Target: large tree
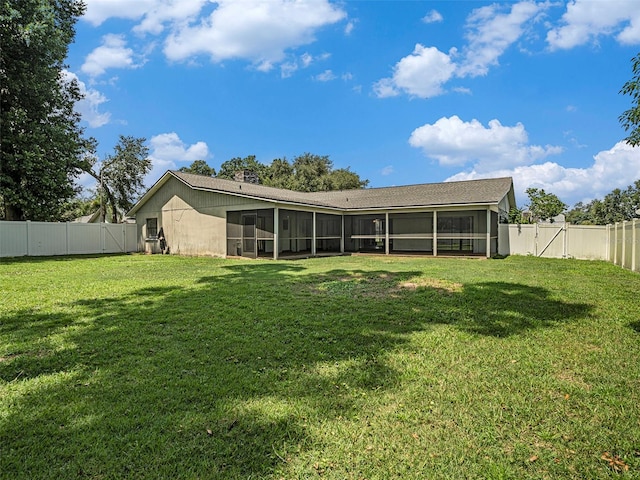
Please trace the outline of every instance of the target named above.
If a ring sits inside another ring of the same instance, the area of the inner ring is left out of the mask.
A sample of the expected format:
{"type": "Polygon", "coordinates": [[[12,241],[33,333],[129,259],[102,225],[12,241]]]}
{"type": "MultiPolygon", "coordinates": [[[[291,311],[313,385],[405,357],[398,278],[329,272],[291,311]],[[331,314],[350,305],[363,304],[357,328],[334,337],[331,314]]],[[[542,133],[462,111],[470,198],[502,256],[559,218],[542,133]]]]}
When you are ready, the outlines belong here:
{"type": "Polygon", "coordinates": [[[203,160],[195,160],[190,166],[186,167],[181,167],[179,170],[180,172],[196,174],[206,176],[210,176],[212,177],[216,175],[215,169],[211,167],[203,160]]]}
{"type": "Polygon", "coordinates": [[[567,205],[560,200],[555,194],[545,192],[544,189],[528,188],[526,192],[530,199],[529,210],[534,221],[547,220],[553,222],[553,218],[562,213],[567,209],[567,205]]]}
{"type": "Polygon", "coordinates": [[[114,147],[114,155],[109,155],[100,163],[94,158],[92,164],[85,165],[85,170],[98,181],[98,192],[103,199],[101,217],[103,222],[106,214],[106,203],[111,206],[112,223],[118,223],[126,212],[131,209],[144,188],[144,177],[151,169],[151,161],[148,157],[149,149],[144,144],[146,138],[137,138],[121,135],[118,144],[114,147]]]}
{"type": "Polygon", "coordinates": [[[255,155],[250,155],[243,158],[239,157],[235,157],[223,163],[222,164],[216,176],[219,178],[234,180],[236,172],[245,171],[249,171],[256,174],[261,181],[265,178],[267,166],[257,161],[255,155]]]}
{"type": "Polygon", "coordinates": [[[366,187],[370,181],[361,179],[359,175],[347,168],[333,170],[333,163],[328,156],[322,156],[309,153],[303,153],[290,162],[286,158],[280,159],[274,159],[270,165],[261,164],[253,154],[244,158],[236,157],[223,163],[217,175],[217,178],[234,179],[237,171],[248,171],[257,175],[260,183],[266,186],[308,192],[356,189],[366,187]]]}
{"type": "Polygon", "coordinates": [[[637,212],[640,207],[640,180],[636,180],[634,184],[630,185],[624,190],[616,188],[605,196],[604,199],[595,199],[586,204],[580,202],[574,206],[572,210],[567,213],[567,220],[576,224],[599,225],[605,225],[623,221],[628,221],[638,216],[637,212]]]}
{"type": "Polygon", "coordinates": [[[633,74],[631,79],[625,83],[620,92],[625,95],[629,95],[632,100],[632,107],[624,112],[619,119],[625,131],[629,132],[629,136],[624,140],[632,146],[640,146],[640,53],[637,56],[632,59],[632,70],[633,74]]]}
{"type": "Polygon", "coordinates": [[[69,199],[76,194],[75,179],[81,170],[80,166],[86,143],[83,139],[79,116],[74,110],[74,105],[81,97],[77,84],[65,80],[64,60],[75,34],[75,24],[86,8],[83,2],[75,0],[31,0],[9,1],[5,0],[0,3],[0,136],[0,216],[10,220],[56,220],[69,199]]]}
{"type": "Polygon", "coordinates": [[[369,184],[368,180],[363,180],[348,168],[344,169],[333,169],[333,162],[326,156],[306,153],[296,157],[291,164],[285,159],[275,159],[267,170],[267,174],[264,184],[271,186],[299,191],[309,192],[339,190],[345,190],[363,188],[369,184]]]}

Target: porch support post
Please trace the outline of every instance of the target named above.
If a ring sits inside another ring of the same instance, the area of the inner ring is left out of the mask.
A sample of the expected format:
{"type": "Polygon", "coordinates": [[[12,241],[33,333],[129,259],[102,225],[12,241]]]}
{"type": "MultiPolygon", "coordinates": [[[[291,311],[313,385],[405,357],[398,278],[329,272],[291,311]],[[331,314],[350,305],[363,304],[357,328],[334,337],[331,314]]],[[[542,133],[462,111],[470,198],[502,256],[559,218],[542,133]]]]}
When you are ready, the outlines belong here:
{"type": "Polygon", "coordinates": [[[273,249],[273,259],[276,260],[278,259],[279,241],[278,242],[279,236],[279,207],[274,207],[274,220],[273,249]]]}
{"type": "Polygon", "coordinates": [[[317,233],[316,226],[316,213],[314,210],[312,213],[312,235],[311,254],[312,256],[316,256],[316,237],[317,233]]]}
{"type": "Polygon", "coordinates": [[[433,213],[433,256],[435,257],[438,255],[437,244],[437,210],[434,210],[433,213]]]}
{"type": "Polygon", "coordinates": [[[488,205],[486,213],[487,214],[486,225],[487,230],[486,235],[486,257],[490,259],[491,253],[491,229],[492,225],[491,218],[492,217],[490,208],[488,205]]]}
{"type": "Polygon", "coordinates": [[[387,211],[385,214],[385,255],[389,255],[390,251],[389,238],[389,214],[387,211]]]}
{"type": "Polygon", "coordinates": [[[344,214],[342,214],[341,217],[341,227],[340,248],[340,253],[344,255],[345,249],[345,221],[344,214]]]}

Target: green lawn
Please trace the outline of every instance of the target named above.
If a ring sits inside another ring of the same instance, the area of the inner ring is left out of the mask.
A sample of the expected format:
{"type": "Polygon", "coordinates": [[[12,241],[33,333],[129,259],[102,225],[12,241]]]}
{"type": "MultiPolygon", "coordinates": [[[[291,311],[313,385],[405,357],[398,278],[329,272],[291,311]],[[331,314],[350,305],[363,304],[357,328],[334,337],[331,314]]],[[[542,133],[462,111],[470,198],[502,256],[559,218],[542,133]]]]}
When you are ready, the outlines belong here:
{"type": "Polygon", "coordinates": [[[109,257],[0,260],[0,475],[2,479],[227,478],[417,479],[430,478],[481,479],[640,478],[640,275],[603,262],[512,257],[503,260],[353,257],[284,261],[254,261],[131,255],[109,257]]]}

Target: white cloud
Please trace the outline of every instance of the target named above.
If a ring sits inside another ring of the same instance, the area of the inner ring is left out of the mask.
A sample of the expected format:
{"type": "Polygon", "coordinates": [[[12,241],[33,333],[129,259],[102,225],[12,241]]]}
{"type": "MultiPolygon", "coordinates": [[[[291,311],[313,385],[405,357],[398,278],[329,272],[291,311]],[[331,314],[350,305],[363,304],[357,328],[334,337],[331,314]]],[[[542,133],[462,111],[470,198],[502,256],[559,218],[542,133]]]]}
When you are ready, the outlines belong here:
{"type": "Polygon", "coordinates": [[[412,54],[403,58],[395,65],[392,77],[383,79],[374,84],[374,93],[381,98],[395,96],[403,92],[421,98],[430,98],[443,93],[443,85],[452,77],[456,66],[452,63],[450,55],[444,53],[433,47],[426,47],[417,43],[412,54]]]}
{"type": "Polygon", "coordinates": [[[142,17],[158,3],[158,0],[138,0],[134,1],[128,0],[85,0],[87,7],[83,19],[95,26],[99,25],[110,18],[138,19],[142,17]]]}
{"type": "Polygon", "coordinates": [[[414,130],[409,139],[410,146],[422,149],[425,155],[436,160],[443,166],[460,166],[473,163],[475,171],[479,173],[531,163],[562,151],[561,147],[529,145],[527,132],[521,123],[512,126],[504,126],[496,119],[489,121],[488,129],[475,119],[469,122],[464,122],[457,116],[439,118],[434,124],[426,124],[414,130]]]}
{"type": "Polygon", "coordinates": [[[316,62],[320,61],[324,61],[332,56],[328,53],[324,53],[317,56],[314,56],[306,52],[297,58],[291,60],[280,64],[281,76],[283,78],[288,78],[292,76],[297,70],[307,68],[316,62]]]}
{"type": "Polygon", "coordinates": [[[207,0],[166,0],[161,2],[156,2],[153,8],[148,10],[145,14],[143,20],[134,28],[134,32],[139,33],[148,33],[157,35],[163,31],[165,22],[173,25],[185,23],[196,19],[203,7],[207,2],[207,0]]]}
{"type": "Polygon", "coordinates": [[[499,57],[515,42],[523,35],[526,25],[549,6],[547,3],[538,3],[523,1],[513,5],[509,13],[500,13],[501,6],[496,4],[479,8],[473,11],[467,20],[467,26],[468,32],[466,36],[468,43],[463,52],[464,59],[456,72],[459,77],[486,75],[490,66],[497,66],[499,57]]]}
{"type": "Polygon", "coordinates": [[[347,36],[351,34],[353,31],[355,27],[355,25],[354,21],[349,21],[346,25],[344,31],[347,36]]]}
{"type": "Polygon", "coordinates": [[[393,166],[392,165],[388,165],[381,170],[381,175],[384,176],[388,176],[394,173],[395,171],[393,166]]]}
{"type": "Polygon", "coordinates": [[[88,123],[90,127],[97,128],[107,124],[111,118],[111,114],[107,112],[99,112],[100,106],[108,101],[107,97],[100,92],[92,88],[87,88],[86,84],[78,79],[77,75],[64,69],[63,73],[65,81],[76,81],[79,89],[84,98],[76,103],[75,107],[77,111],[81,115],[82,119],[88,123]]]}
{"type": "Polygon", "coordinates": [[[315,76],[314,79],[321,82],[328,82],[333,80],[337,78],[333,71],[329,69],[328,69],[323,72],[322,73],[315,76]]]}
{"type": "Polygon", "coordinates": [[[503,6],[496,4],[475,9],[468,17],[466,27],[467,44],[460,53],[455,47],[447,54],[434,47],[426,47],[420,44],[416,45],[413,53],[401,59],[394,67],[393,76],[389,78],[384,78],[375,83],[373,87],[374,93],[380,98],[394,96],[403,93],[421,98],[431,98],[445,93],[444,85],[455,76],[463,77],[486,75],[490,67],[498,64],[498,59],[510,46],[521,38],[529,24],[537,19],[540,14],[549,7],[549,3],[536,3],[529,1],[522,1],[512,5],[508,12],[502,12],[503,6]]]}
{"type": "Polygon", "coordinates": [[[434,23],[442,22],[443,21],[443,17],[436,9],[432,10],[426,15],[422,18],[422,21],[427,24],[434,23]]]}
{"type": "Polygon", "coordinates": [[[150,153],[149,157],[152,161],[152,169],[145,179],[146,185],[151,185],[168,170],[172,170],[178,168],[178,163],[190,163],[196,160],[205,160],[210,157],[209,148],[205,142],[200,141],[190,145],[185,144],[175,132],[156,135],[149,140],[150,153]]]}
{"type": "Polygon", "coordinates": [[[286,50],[311,43],[315,40],[315,34],[318,29],[346,18],[346,12],[325,0],[312,2],[270,1],[248,0],[240,2],[225,0],[221,0],[210,16],[196,25],[183,25],[175,29],[167,38],[164,49],[165,54],[170,60],[181,61],[200,54],[208,54],[215,63],[230,59],[247,59],[262,70],[269,70],[276,63],[284,59],[286,50]]]}
{"type": "Polygon", "coordinates": [[[108,68],[136,68],[140,66],[135,63],[133,58],[134,54],[133,50],[126,46],[126,41],[123,35],[107,34],[102,39],[103,43],[89,54],[81,68],[82,72],[86,73],[92,77],[96,77],[105,73],[108,68]]]}
{"type": "Polygon", "coordinates": [[[131,20],[141,20],[139,24],[134,27],[134,31],[138,33],[145,33],[158,34],[164,30],[164,24],[168,23],[172,25],[194,19],[199,13],[208,0],[86,0],[87,10],[83,19],[96,27],[111,18],[119,18],[131,20]]]}
{"type": "Polygon", "coordinates": [[[640,148],[634,148],[624,142],[618,142],[612,149],[599,152],[595,155],[593,164],[584,168],[574,168],[564,167],[552,161],[537,165],[519,166],[512,169],[504,169],[487,172],[481,174],[475,170],[470,172],[457,174],[447,179],[447,181],[468,180],[473,179],[509,176],[513,177],[518,202],[521,206],[528,200],[525,191],[528,187],[541,188],[548,192],[556,195],[571,207],[579,201],[587,202],[597,198],[601,199],[616,188],[625,188],[640,177],[640,148]]]}
{"type": "Polygon", "coordinates": [[[582,0],[575,0],[567,4],[567,9],[562,18],[562,25],[549,31],[547,35],[547,41],[551,49],[568,49],[597,40],[598,36],[615,36],[616,40],[623,44],[640,44],[640,6],[636,0],[610,0],[604,1],[582,0]]]}

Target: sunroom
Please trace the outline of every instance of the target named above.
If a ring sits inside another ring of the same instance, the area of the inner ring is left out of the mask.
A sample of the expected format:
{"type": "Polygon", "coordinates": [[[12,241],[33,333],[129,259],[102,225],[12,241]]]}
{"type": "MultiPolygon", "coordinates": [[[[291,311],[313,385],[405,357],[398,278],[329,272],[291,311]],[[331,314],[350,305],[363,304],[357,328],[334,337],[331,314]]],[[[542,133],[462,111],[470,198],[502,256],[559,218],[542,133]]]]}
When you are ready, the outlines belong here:
{"type": "Polygon", "coordinates": [[[382,212],[358,214],[346,213],[330,213],[282,208],[227,211],[227,255],[254,258],[279,258],[357,253],[447,255],[491,256],[497,252],[497,237],[498,213],[490,210],[433,210],[413,212],[382,212]]]}

